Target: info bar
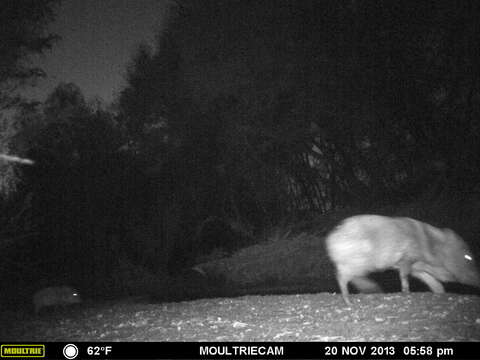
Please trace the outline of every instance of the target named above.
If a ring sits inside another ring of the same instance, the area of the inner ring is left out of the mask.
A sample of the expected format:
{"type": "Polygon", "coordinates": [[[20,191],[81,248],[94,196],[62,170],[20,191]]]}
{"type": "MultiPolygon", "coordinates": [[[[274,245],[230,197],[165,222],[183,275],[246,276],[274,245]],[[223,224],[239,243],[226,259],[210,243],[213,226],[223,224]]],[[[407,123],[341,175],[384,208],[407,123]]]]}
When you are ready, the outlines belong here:
{"type": "Polygon", "coordinates": [[[20,343],[10,342],[1,344],[1,351],[0,358],[19,358],[26,359],[33,358],[56,359],[333,359],[450,359],[477,360],[480,353],[480,342],[474,342],[67,342],[47,342],[43,343],[33,342],[24,342],[20,343]]]}

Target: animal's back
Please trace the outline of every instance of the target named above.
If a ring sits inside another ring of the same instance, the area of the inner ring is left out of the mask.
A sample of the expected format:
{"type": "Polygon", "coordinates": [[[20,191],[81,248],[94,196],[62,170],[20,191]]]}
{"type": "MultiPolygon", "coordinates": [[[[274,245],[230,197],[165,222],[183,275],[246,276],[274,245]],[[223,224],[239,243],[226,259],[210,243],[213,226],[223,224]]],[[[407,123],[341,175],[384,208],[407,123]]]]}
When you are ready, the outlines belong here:
{"type": "Polygon", "coordinates": [[[378,269],[384,269],[391,266],[408,257],[414,259],[419,256],[418,246],[416,241],[418,221],[408,218],[393,218],[377,215],[358,215],[346,219],[335,228],[326,238],[326,247],[331,258],[338,267],[347,266],[356,272],[371,271],[378,269]]]}

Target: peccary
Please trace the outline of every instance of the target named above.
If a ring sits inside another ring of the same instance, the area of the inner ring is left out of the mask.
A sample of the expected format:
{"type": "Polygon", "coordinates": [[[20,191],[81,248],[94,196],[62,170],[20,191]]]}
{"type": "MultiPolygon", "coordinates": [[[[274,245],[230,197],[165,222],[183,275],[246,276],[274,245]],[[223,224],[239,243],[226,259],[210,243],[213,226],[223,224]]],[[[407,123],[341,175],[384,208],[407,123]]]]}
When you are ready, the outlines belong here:
{"type": "Polygon", "coordinates": [[[81,298],[78,292],[74,289],[70,287],[66,286],[62,286],[58,287],[50,287],[44,288],[38,291],[34,294],[33,299],[34,310],[37,315],[42,309],[50,307],[64,306],[74,304],[81,303],[81,298]]]}
{"type": "Polygon", "coordinates": [[[420,221],[405,217],[397,218],[375,215],[357,215],[344,220],[326,237],[326,247],[329,255],[336,267],[337,273],[337,279],[343,298],[347,304],[351,304],[348,297],[348,284],[351,280],[354,285],[356,280],[374,272],[393,268],[399,271],[402,292],[409,292],[408,274],[422,280],[434,293],[444,293],[444,288],[440,281],[445,282],[456,282],[480,288],[480,278],[474,262],[472,253],[463,239],[450,229],[440,229],[420,221]]]}

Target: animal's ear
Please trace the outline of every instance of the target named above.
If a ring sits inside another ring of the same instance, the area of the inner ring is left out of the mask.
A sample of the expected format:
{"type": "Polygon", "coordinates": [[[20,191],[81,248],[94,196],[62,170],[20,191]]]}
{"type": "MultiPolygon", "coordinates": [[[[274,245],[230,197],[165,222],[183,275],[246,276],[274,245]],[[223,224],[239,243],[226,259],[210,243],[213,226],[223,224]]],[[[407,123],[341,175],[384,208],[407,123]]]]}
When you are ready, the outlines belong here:
{"type": "Polygon", "coordinates": [[[457,237],[457,234],[452,230],[448,228],[444,228],[442,229],[445,235],[450,239],[450,238],[454,238],[457,237]]]}
{"type": "Polygon", "coordinates": [[[449,241],[450,237],[450,235],[447,231],[452,231],[449,229],[442,229],[431,226],[427,226],[424,230],[429,238],[430,241],[433,241],[433,246],[435,246],[449,241]]]}
{"type": "Polygon", "coordinates": [[[454,231],[448,228],[445,228],[441,230],[443,230],[445,235],[445,239],[451,243],[462,244],[463,242],[463,240],[460,235],[459,235],[454,231]]]}

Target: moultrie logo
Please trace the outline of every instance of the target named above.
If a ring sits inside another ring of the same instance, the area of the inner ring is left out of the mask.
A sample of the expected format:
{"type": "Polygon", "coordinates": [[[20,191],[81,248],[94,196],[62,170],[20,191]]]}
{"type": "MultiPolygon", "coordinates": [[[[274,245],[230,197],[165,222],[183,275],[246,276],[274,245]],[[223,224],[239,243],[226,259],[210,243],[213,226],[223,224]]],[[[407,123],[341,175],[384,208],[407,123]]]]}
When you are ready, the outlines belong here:
{"type": "Polygon", "coordinates": [[[26,344],[2,344],[0,348],[0,357],[5,358],[34,358],[45,357],[45,345],[39,344],[32,345],[26,344]]]}

